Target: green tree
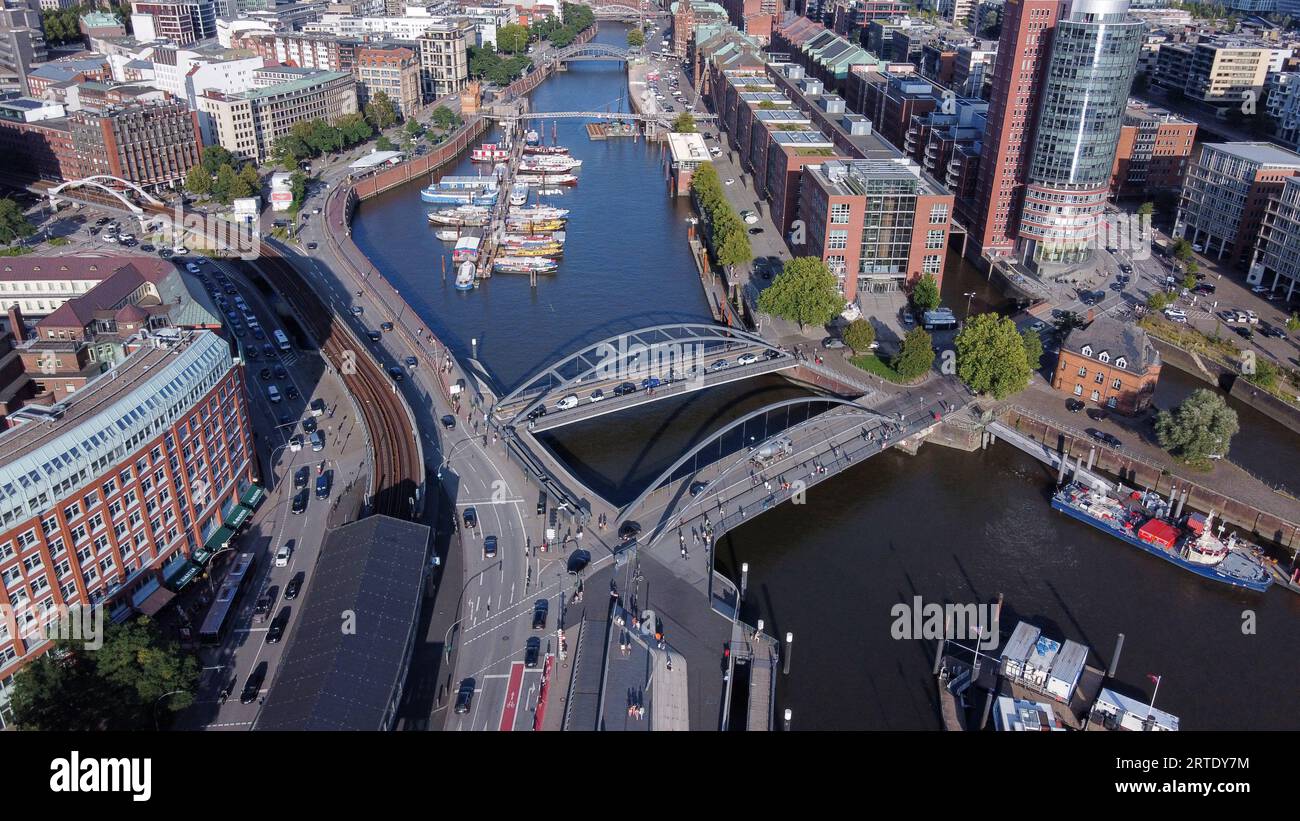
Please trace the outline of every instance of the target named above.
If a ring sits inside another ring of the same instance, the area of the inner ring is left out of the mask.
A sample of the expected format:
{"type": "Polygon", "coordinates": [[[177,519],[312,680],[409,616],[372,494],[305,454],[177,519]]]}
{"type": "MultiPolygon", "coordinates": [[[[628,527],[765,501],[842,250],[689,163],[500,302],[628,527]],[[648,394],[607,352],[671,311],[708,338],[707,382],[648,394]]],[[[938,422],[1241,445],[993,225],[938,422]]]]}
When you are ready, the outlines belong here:
{"type": "Polygon", "coordinates": [[[373,133],[373,128],[361,112],[355,112],[339,119],[336,126],[343,140],[343,144],[347,146],[358,144],[369,138],[373,133]]]}
{"type": "Polygon", "coordinates": [[[8,245],[20,239],[30,236],[35,232],[35,228],[28,220],[21,207],[12,198],[0,199],[0,242],[8,245]]]}
{"type": "Polygon", "coordinates": [[[201,165],[210,177],[215,176],[223,165],[233,165],[235,160],[231,152],[218,145],[204,147],[201,157],[201,165]]]}
{"type": "Polygon", "coordinates": [[[1210,389],[1197,389],[1172,412],[1162,411],[1156,417],[1156,433],[1160,446],[1190,463],[1203,466],[1210,455],[1227,455],[1231,439],[1239,429],[1237,415],[1220,394],[1210,389]]]}
{"type": "Polygon", "coordinates": [[[1286,325],[1287,329],[1293,332],[1299,330],[1300,330],[1300,314],[1293,312],[1286,321],[1286,325]]]}
{"type": "Polygon", "coordinates": [[[432,113],[432,121],[434,125],[441,129],[446,130],[451,128],[458,124],[459,118],[451,109],[444,105],[438,105],[432,113]]]}
{"type": "Polygon", "coordinates": [[[497,50],[502,53],[516,54],[524,52],[527,48],[530,38],[530,32],[526,27],[516,24],[508,24],[498,29],[496,38],[497,50]]]}
{"type": "Polygon", "coordinates": [[[940,296],[938,282],[932,274],[925,274],[915,284],[912,289],[911,300],[916,309],[923,312],[935,309],[940,305],[940,296]]]}
{"type": "Polygon", "coordinates": [[[385,135],[381,135],[376,142],[376,148],[381,151],[393,151],[396,147],[391,140],[385,135]]]}
{"type": "Polygon", "coordinates": [[[793,259],[786,262],[782,271],[759,296],[759,311],[799,323],[801,331],[805,325],[824,325],[843,308],[844,301],[835,276],[820,258],[808,256],[793,259]]]}
{"type": "Polygon", "coordinates": [[[248,163],[241,168],[239,172],[239,178],[246,183],[253,195],[260,193],[261,187],[261,179],[256,167],[253,163],[248,163]]]}
{"type": "Polygon", "coordinates": [[[645,35],[640,29],[635,28],[628,30],[627,39],[627,45],[631,47],[641,47],[645,45],[645,35]]]}
{"type": "Polygon", "coordinates": [[[868,351],[875,340],[875,329],[871,322],[863,318],[859,318],[852,321],[843,333],[843,341],[856,353],[863,353],[868,351]]]}
{"type": "MultiPolygon", "coordinates": [[[[958,377],[977,393],[990,395],[1000,400],[1027,387],[1031,374],[1027,343],[1021,336],[1011,320],[993,313],[984,313],[969,319],[955,338],[958,377]]],[[[1037,344],[1041,355],[1041,340],[1037,344]]]]}
{"type": "Polygon", "coordinates": [[[1027,363],[1031,372],[1038,369],[1045,349],[1040,335],[1038,331],[1027,329],[1021,335],[1027,363]]]}
{"type": "Polygon", "coordinates": [[[1170,245],[1169,250],[1174,257],[1185,262],[1193,259],[1193,255],[1192,244],[1184,238],[1178,238],[1170,245]]]}
{"type": "Polygon", "coordinates": [[[133,622],[106,625],[102,648],[91,652],[83,643],[63,640],[15,675],[11,705],[17,725],[22,729],[56,731],[121,730],[154,730],[163,715],[184,709],[192,703],[199,679],[199,664],[193,656],[182,654],[174,643],[165,639],[150,618],[144,617],[133,622]]]}
{"type": "Polygon", "coordinates": [[[368,121],[378,130],[382,130],[392,126],[397,122],[398,118],[397,110],[390,97],[385,92],[381,91],[375,94],[365,107],[365,114],[368,121]]]}
{"type": "Polygon", "coordinates": [[[1162,311],[1168,304],[1170,300],[1170,296],[1166,293],[1161,291],[1155,291],[1148,296],[1146,300],[1146,304],[1149,309],[1153,311],[1162,311]]]}
{"type": "Polygon", "coordinates": [[[251,197],[255,192],[254,188],[250,185],[248,180],[242,173],[233,173],[233,179],[227,189],[227,201],[251,197]]]}
{"type": "Polygon", "coordinates": [[[697,129],[695,123],[694,118],[690,112],[681,112],[674,121],[673,126],[673,131],[677,133],[696,133],[697,129]]]}
{"type": "Polygon", "coordinates": [[[1142,203],[1138,208],[1136,213],[1140,216],[1147,216],[1149,217],[1154,216],[1155,210],[1155,203],[1150,201],[1142,203]]]}
{"type": "Polygon", "coordinates": [[[224,204],[229,204],[236,195],[236,191],[241,183],[234,169],[229,165],[222,165],[217,173],[216,180],[212,187],[212,196],[224,204]]]}
{"type": "Polygon", "coordinates": [[[935,356],[930,335],[923,329],[918,327],[908,332],[901,345],[899,352],[891,364],[903,379],[908,380],[917,378],[929,371],[933,363],[935,356]]]}
{"type": "Polygon", "coordinates": [[[725,266],[733,266],[746,264],[753,259],[752,249],[747,234],[744,230],[731,230],[717,245],[716,255],[719,263],[725,266]]]}
{"type": "Polygon", "coordinates": [[[212,182],[211,175],[200,165],[196,165],[190,169],[186,176],[185,187],[188,191],[198,196],[206,196],[211,190],[212,182]]]}
{"type": "Polygon", "coordinates": [[[1259,358],[1254,362],[1253,369],[1250,373],[1245,374],[1245,378],[1253,384],[1257,385],[1269,391],[1276,389],[1279,371],[1276,365],[1265,359],[1259,358]]]}
{"type": "Polygon", "coordinates": [[[1182,284],[1184,288],[1188,289],[1195,288],[1197,281],[1193,267],[1196,263],[1192,262],[1188,264],[1188,270],[1183,279],[1182,284]]]}
{"type": "Polygon", "coordinates": [[[412,118],[405,123],[404,130],[407,136],[413,139],[418,137],[424,129],[416,119],[412,118]]]}

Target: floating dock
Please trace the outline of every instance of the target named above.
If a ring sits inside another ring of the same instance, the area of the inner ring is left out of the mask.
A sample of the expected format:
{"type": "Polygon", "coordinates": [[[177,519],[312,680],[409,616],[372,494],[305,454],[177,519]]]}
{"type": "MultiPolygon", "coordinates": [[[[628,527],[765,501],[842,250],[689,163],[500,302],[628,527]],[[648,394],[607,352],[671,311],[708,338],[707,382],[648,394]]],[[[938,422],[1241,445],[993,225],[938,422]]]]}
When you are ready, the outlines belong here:
{"type": "Polygon", "coordinates": [[[635,123],[625,122],[599,122],[585,124],[589,138],[594,141],[618,138],[629,138],[638,139],[639,131],[635,123]]]}

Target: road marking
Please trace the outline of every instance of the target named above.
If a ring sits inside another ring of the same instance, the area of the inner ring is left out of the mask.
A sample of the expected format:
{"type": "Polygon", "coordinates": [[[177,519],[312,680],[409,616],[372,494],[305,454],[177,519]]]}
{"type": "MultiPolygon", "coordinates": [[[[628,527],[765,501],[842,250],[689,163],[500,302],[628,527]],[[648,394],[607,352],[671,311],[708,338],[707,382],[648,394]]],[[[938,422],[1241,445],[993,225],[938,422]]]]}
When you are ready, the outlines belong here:
{"type": "Polygon", "coordinates": [[[519,498],[512,498],[503,500],[487,500],[475,501],[473,500],[455,503],[457,508],[481,505],[493,505],[516,504],[521,503],[526,500],[519,498]]]}
{"type": "Polygon", "coordinates": [[[515,718],[519,705],[519,693],[523,680],[524,666],[522,662],[513,662],[506,695],[503,705],[498,730],[503,731],[509,731],[513,730],[515,718]]]}

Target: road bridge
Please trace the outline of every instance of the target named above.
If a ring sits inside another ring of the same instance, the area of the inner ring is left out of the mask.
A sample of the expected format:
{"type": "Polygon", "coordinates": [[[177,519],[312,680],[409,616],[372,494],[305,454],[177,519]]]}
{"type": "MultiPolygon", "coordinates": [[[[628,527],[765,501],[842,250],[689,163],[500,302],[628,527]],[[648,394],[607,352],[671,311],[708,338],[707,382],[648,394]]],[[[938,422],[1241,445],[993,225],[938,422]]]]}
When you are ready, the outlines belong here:
{"type": "MultiPolygon", "coordinates": [[[[666,122],[681,114],[660,113],[654,114],[643,114],[627,112],[593,111],[531,112],[483,111],[483,118],[504,122],[511,121],[574,119],[593,119],[626,122],[666,122]]],[[[690,112],[695,121],[707,121],[716,119],[717,115],[705,112],[690,112]]]]}
{"type": "Polygon", "coordinates": [[[643,328],[594,343],[544,368],[497,402],[492,411],[496,423],[507,426],[525,425],[532,431],[539,432],[726,383],[795,367],[796,357],[756,334],[724,326],[700,323],[674,323],[643,328]],[[633,389],[625,394],[620,387],[633,389]]]}

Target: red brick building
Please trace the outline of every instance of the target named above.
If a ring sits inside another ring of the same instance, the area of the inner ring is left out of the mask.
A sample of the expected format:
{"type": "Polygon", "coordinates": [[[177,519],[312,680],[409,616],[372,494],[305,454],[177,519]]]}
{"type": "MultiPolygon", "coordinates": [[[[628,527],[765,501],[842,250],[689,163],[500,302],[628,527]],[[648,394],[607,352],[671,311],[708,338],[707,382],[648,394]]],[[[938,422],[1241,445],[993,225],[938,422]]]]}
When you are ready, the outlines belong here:
{"type": "Polygon", "coordinates": [[[1116,197],[1148,197],[1151,192],[1180,189],[1189,164],[1197,130],[1197,124],[1168,111],[1144,104],[1133,104],[1126,109],[1109,188],[1116,197]]]}
{"type": "Polygon", "coordinates": [[[1160,356],[1144,330],[1137,326],[1103,316],[1096,319],[1086,328],[1072,330],[1062,344],[1052,382],[1055,389],[1069,396],[1126,414],[1137,414],[1149,408],[1158,381],[1161,367],[1160,356]]]}

